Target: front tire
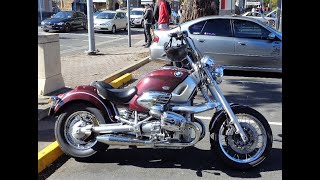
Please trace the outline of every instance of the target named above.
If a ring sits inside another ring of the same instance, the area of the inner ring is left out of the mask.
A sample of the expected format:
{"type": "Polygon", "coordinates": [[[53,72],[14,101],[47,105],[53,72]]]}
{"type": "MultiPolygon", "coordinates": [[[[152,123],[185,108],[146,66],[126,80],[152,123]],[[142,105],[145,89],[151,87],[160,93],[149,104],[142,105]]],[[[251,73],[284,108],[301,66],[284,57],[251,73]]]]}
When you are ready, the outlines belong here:
{"type": "Polygon", "coordinates": [[[263,162],[272,149],[272,132],[270,126],[264,116],[255,110],[249,107],[243,106],[236,106],[231,108],[237,117],[240,124],[249,139],[247,143],[243,142],[239,134],[235,134],[235,129],[234,125],[229,124],[230,119],[226,117],[226,113],[222,113],[224,114],[214,122],[213,126],[210,131],[210,137],[211,151],[215,154],[217,158],[221,160],[227,165],[233,168],[243,170],[251,168],[256,166],[263,162]]]}
{"type": "Polygon", "coordinates": [[[65,27],[64,31],[65,33],[69,33],[70,32],[72,27],[68,24],[66,24],[65,27]]]}
{"type": "Polygon", "coordinates": [[[91,156],[97,152],[107,149],[108,145],[98,142],[95,138],[98,134],[93,133],[93,132],[89,135],[81,134],[76,132],[79,127],[83,127],[89,125],[97,126],[100,124],[110,123],[110,120],[104,118],[103,113],[98,109],[88,104],[84,103],[75,103],[65,108],[63,112],[59,116],[55,124],[55,136],[63,152],[75,158],[85,158],[91,156]]]}

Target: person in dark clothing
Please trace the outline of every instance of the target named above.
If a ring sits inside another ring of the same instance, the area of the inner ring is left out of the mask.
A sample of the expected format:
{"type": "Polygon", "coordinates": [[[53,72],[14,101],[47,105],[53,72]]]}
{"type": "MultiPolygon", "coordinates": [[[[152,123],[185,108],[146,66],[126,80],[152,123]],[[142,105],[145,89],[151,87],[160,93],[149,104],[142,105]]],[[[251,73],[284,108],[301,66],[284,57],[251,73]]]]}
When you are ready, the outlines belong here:
{"type": "Polygon", "coordinates": [[[146,48],[150,47],[152,39],[151,34],[151,30],[153,15],[153,11],[149,4],[146,4],[146,7],[144,15],[144,26],[145,42],[146,42],[145,47],[146,48]]]}
{"type": "MultiPolygon", "coordinates": [[[[161,0],[157,0],[157,2],[154,8],[153,14],[156,21],[156,24],[158,24],[159,18],[159,7],[161,0]]],[[[169,2],[164,0],[166,2],[166,6],[169,14],[168,21],[168,28],[169,26],[171,14],[171,8],[169,2]]]]}

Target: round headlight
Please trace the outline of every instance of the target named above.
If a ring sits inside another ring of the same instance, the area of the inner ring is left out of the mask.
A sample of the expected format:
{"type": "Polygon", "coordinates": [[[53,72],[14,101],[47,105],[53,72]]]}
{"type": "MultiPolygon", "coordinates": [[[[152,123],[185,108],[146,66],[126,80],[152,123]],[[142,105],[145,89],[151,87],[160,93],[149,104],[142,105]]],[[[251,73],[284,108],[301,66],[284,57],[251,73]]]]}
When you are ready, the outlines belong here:
{"type": "Polygon", "coordinates": [[[44,25],[45,23],[46,22],[41,22],[41,25],[44,25]]]}
{"type": "Polygon", "coordinates": [[[57,25],[63,25],[64,23],[65,22],[61,22],[57,23],[57,25]]]}

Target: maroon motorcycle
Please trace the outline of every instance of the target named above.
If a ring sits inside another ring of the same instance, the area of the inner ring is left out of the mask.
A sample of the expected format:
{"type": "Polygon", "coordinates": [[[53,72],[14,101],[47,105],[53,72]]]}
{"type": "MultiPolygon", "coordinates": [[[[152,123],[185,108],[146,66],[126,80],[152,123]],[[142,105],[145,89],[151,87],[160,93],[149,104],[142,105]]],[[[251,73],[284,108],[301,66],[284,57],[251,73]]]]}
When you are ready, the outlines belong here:
{"type": "Polygon", "coordinates": [[[218,85],[222,81],[223,73],[223,67],[215,63],[213,59],[207,56],[202,56],[194,45],[192,39],[188,37],[186,32],[170,33],[171,38],[182,41],[180,45],[170,47],[166,49],[166,56],[173,62],[180,62],[187,60],[189,69],[172,66],[165,66],[148,74],[141,79],[135,87],[119,89],[115,89],[110,85],[101,81],[96,81],[88,85],[78,86],[70,92],[51,97],[52,105],[48,114],[58,116],[55,126],[55,136],[63,152],[73,157],[80,158],[85,158],[105,149],[110,145],[123,145],[144,146],[154,148],[169,148],[178,149],[193,146],[204,138],[206,130],[205,125],[200,119],[194,117],[194,114],[211,110],[215,111],[209,126],[211,150],[221,160],[232,167],[240,169],[247,169],[262,163],[272,148],[272,132],[270,126],[264,116],[250,107],[236,104],[229,104],[226,100],[218,85]],[[194,99],[199,91],[203,96],[206,102],[198,104],[194,104],[194,99]],[[124,111],[119,112],[118,106],[126,107],[124,111]]]}

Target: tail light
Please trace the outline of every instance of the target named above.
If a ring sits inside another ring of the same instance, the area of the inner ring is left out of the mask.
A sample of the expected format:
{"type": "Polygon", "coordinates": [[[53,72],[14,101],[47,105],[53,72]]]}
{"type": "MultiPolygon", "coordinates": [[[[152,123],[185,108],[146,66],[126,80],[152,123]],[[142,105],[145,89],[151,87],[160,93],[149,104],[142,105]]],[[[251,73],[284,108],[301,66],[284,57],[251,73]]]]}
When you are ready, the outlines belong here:
{"type": "Polygon", "coordinates": [[[155,34],[153,41],[153,42],[158,43],[159,41],[159,37],[156,35],[155,34]]]}

